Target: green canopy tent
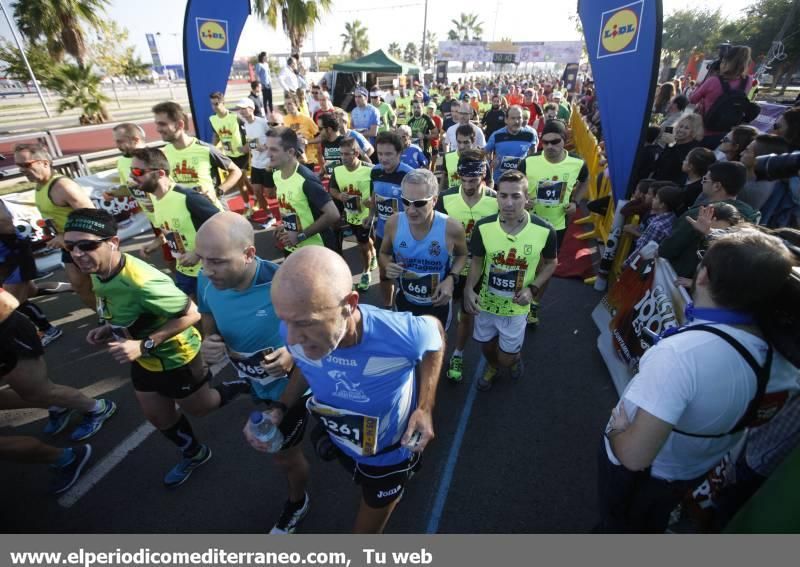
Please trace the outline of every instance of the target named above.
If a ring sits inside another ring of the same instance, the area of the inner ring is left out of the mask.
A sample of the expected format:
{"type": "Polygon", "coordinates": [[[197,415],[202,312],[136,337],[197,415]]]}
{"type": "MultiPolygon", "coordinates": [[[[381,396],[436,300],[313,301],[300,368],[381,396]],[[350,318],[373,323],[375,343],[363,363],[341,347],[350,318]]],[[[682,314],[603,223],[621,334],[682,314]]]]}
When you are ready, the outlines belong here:
{"type": "Polygon", "coordinates": [[[420,69],[413,64],[396,59],[379,49],[376,51],[357,59],[351,61],[333,64],[334,71],[347,72],[358,72],[409,75],[420,75],[420,69]]]}

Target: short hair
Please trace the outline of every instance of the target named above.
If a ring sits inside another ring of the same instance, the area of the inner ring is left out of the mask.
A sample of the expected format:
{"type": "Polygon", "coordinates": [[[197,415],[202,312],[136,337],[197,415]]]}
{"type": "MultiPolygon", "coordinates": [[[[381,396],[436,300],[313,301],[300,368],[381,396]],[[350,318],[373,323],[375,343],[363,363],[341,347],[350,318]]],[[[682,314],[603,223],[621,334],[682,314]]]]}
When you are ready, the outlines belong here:
{"type": "Polygon", "coordinates": [[[300,141],[295,131],[287,127],[276,127],[268,131],[266,135],[269,138],[278,138],[281,148],[285,151],[293,150],[297,153],[300,153],[300,141]]]}
{"type": "Polygon", "coordinates": [[[527,176],[523,173],[519,171],[514,169],[510,169],[505,171],[500,177],[495,185],[499,188],[501,184],[506,183],[524,183],[527,192],[528,186],[528,181],[527,176]]]}
{"type": "Polygon", "coordinates": [[[340,149],[347,148],[352,150],[356,152],[358,151],[358,145],[355,139],[351,137],[341,137],[339,144],[340,149]]]}
{"type": "Polygon", "coordinates": [[[299,109],[300,104],[298,98],[295,94],[288,94],[285,96],[284,103],[284,108],[286,108],[286,104],[290,102],[294,104],[299,109]]]}
{"type": "Polygon", "coordinates": [[[759,134],[759,132],[755,127],[747,125],[740,125],[733,128],[730,132],[730,136],[733,144],[737,145],[738,149],[737,155],[741,153],[759,134]]]}
{"type": "Polygon", "coordinates": [[[458,163],[461,165],[462,161],[467,162],[481,161],[486,160],[486,155],[484,151],[478,148],[471,148],[461,152],[459,156],[458,163]]]}
{"type": "Polygon", "coordinates": [[[710,166],[717,161],[716,157],[713,151],[707,148],[697,147],[699,148],[693,148],[687,155],[687,160],[694,173],[700,176],[704,176],[707,172],[710,166]]]}
{"type": "Polygon", "coordinates": [[[709,167],[708,173],[712,181],[720,183],[727,194],[734,196],[738,195],[746,182],[746,168],[741,162],[716,162],[709,167]]]}
{"type": "Polygon", "coordinates": [[[690,128],[692,132],[692,138],[697,141],[703,140],[704,135],[704,127],[701,115],[694,113],[683,115],[676,125],[684,121],[688,122],[690,128]]]}
{"type": "Polygon", "coordinates": [[[214,99],[222,101],[224,101],[224,93],[223,93],[219,91],[213,91],[209,96],[210,99],[214,99]]]}
{"type": "Polygon", "coordinates": [[[23,143],[21,144],[17,144],[14,148],[15,153],[24,151],[30,153],[32,159],[46,161],[52,164],[52,158],[48,150],[44,145],[37,143],[23,143]]]}
{"type": "Polygon", "coordinates": [[[789,143],[783,138],[777,135],[763,134],[755,136],[754,157],[771,154],[779,154],[786,153],[790,151],[789,143]]]}
{"type": "Polygon", "coordinates": [[[752,228],[741,228],[714,239],[704,255],[700,266],[707,269],[711,296],[716,304],[724,308],[754,313],[759,311],[769,304],[787,283],[794,263],[791,253],[781,239],[752,228]]]}
{"type": "Polygon", "coordinates": [[[635,190],[636,190],[644,194],[647,194],[650,188],[655,181],[653,178],[648,177],[638,181],[635,190]]]}
{"type": "Polygon", "coordinates": [[[409,184],[425,186],[427,188],[426,195],[428,197],[432,197],[438,195],[439,189],[439,183],[435,175],[427,168],[419,168],[406,173],[401,182],[401,190],[404,190],[409,184]]]}
{"type": "Polygon", "coordinates": [[[457,126],[455,134],[457,138],[459,136],[464,136],[469,137],[473,142],[476,138],[476,134],[471,124],[465,124],[457,126]]]}
{"type": "Polygon", "coordinates": [[[134,150],[131,154],[132,158],[136,159],[144,163],[149,168],[163,170],[169,172],[171,168],[168,158],[160,148],[140,148],[134,150]]]}
{"type": "Polygon", "coordinates": [[[550,110],[558,110],[558,105],[552,102],[549,102],[544,105],[544,111],[546,112],[550,110]]]}
{"type": "Polygon", "coordinates": [[[326,112],[319,115],[318,120],[320,128],[329,128],[337,132],[339,128],[339,122],[335,115],[329,112],[326,112]]]}
{"type": "Polygon", "coordinates": [[[267,53],[263,51],[259,53],[257,57],[259,62],[263,63],[267,58],[267,53]]]}
{"type": "Polygon", "coordinates": [[[397,153],[401,153],[403,149],[403,145],[402,141],[400,137],[397,133],[390,131],[384,131],[378,133],[376,137],[375,148],[380,144],[392,145],[395,149],[397,153]]]}
{"type": "Polygon", "coordinates": [[[186,124],[188,124],[188,119],[180,104],[172,101],[167,101],[156,104],[152,108],[153,114],[165,114],[171,122],[177,122],[182,121],[186,124]]]}
{"type": "Polygon", "coordinates": [[[681,112],[685,110],[689,103],[688,97],[684,95],[680,94],[673,98],[671,102],[675,105],[677,109],[681,112]]]}
{"type": "Polygon", "coordinates": [[[412,131],[410,127],[406,125],[402,125],[398,127],[397,127],[396,131],[401,135],[401,137],[404,135],[409,137],[409,139],[412,135],[412,131]]]}
{"type": "Polygon", "coordinates": [[[255,80],[250,82],[251,89],[254,89],[260,87],[260,82],[257,80],[255,80]]]}
{"type": "Polygon", "coordinates": [[[648,126],[645,135],[645,140],[646,144],[654,144],[661,133],[661,128],[657,126],[648,126]]]}
{"type": "Polygon", "coordinates": [[[130,138],[137,137],[144,141],[146,138],[146,134],[143,128],[142,128],[137,124],[128,122],[126,123],[121,123],[117,125],[113,128],[113,131],[119,133],[124,136],[130,138]]]}
{"type": "Polygon", "coordinates": [[[658,198],[666,207],[669,212],[675,213],[683,206],[685,198],[683,190],[675,185],[670,185],[659,188],[656,194],[658,198]]]}

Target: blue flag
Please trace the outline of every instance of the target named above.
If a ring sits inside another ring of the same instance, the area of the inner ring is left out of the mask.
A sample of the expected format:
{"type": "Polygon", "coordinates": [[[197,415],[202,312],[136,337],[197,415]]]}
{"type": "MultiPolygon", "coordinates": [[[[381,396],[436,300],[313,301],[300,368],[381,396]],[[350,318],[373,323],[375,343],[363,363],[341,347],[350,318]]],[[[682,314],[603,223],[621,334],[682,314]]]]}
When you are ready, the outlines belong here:
{"type": "Polygon", "coordinates": [[[197,136],[201,139],[210,142],[213,134],[209,119],[213,111],[210,106],[209,95],[214,91],[225,92],[236,48],[245,23],[250,13],[250,0],[228,0],[224,3],[217,0],[188,0],[184,22],[184,56],[187,87],[191,111],[197,136]]]}
{"type": "Polygon", "coordinates": [[[662,0],[581,0],[578,7],[595,84],[595,94],[599,105],[603,136],[609,166],[614,202],[624,199],[633,188],[630,186],[638,152],[642,144],[648,123],[650,106],[656,85],[662,34],[662,0]]]}

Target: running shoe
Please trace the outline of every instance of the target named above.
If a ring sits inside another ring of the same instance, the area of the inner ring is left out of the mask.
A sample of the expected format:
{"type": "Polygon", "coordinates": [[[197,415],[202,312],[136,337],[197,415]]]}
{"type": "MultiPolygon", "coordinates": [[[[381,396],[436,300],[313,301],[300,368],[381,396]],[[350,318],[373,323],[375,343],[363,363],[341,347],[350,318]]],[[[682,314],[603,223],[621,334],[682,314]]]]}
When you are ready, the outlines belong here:
{"type": "Polygon", "coordinates": [[[378,269],[377,252],[376,250],[376,252],[372,257],[369,267],[369,271],[373,271],[377,269],[378,269]]]}
{"type": "Polygon", "coordinates": [[[40,333],[40,339],[43,347],[45,347],[62,336],[64,331],[60,328],[55,326],[51,326],[48,330],[40,333]]]}
{"type": "Polygon", "coordinates": [[[448,378],[454,382],[461,382],[463,375],[463,356],[459,355],[453,355],[450,360],[449,365],[448,373],[447,374],[448,378]]]}
{"type": "Polygon", "coordinates": [[[534,328],[538,326],[539,322],[538,313],[539,307],[539,303],[534,301],[530,304],[530,308],[526,321],[528,326],[534,328]]]}
{"type": "Polygon", "coordinates": [[[48,410],[49,417],[44,429],[44,433],[48,435],[56,435],[65,429],[69,422],[74,410],[63,408],[56,410],[48,410]]]}
{"type": "Polygon", "coordinates": [[[515,364],[511,365],[509,373],[512,380],[519,380],[524,373],[524,365],[523,361],[520,357],[515,364]]]}
{"type": "Polygon", "coordinates": [[[497,373],[497,369],[487,364],[486,370],[482,376],[477,380],[476,386],[479,391],[488,391],[493,385],[493,381],[497,373]]]}
{"type": "Polygon", "coordinates": [[[60,494],[66,491],[74,485],[91,456],[92,452],[92,448],[90,444],[86,444],[73,450],[73,460],[62,467],[50,466],[55,475],[50,487],[50,492],[55,495],[60,494]]]}
{"type": "Polygon", "coordinates": [[[269,533],[272,535],[283,535],[295,533],[296,529],[307,514],[309,509],[310,501],[309,495],[305,493],[303,503],[293,503],[287,500],[282,513],[279,519],[269,533]]]}
{"type": "Polygon", "coordinates": [[[209,461],[212,456],[212,453],[209,447],[202,444],[200,450],[192,457],[184,458],[174,467],[167,474],[164,478],[164,484],[169,488],[176,488],[185,482],[191,475],[194,470],[209,461]]]}
{"type": "Polygon", "coordinates": [[[371,283],[371,272],[366,272],[361,274],[360,280],[356,287],[358,291],[367,291],[371,283]]]}
{"type": "Polygon", "coordinates": [[[104,399],[100,401],[102,405],[101,411],[95,412],[90,412],[85,414],[82,422],[73,432],[70,437],[74,441],[80,441],[89,438],[98,432],[101,428],[104,422],[116,413],[117,409],[117,405],[112,401],[104,399]]]}

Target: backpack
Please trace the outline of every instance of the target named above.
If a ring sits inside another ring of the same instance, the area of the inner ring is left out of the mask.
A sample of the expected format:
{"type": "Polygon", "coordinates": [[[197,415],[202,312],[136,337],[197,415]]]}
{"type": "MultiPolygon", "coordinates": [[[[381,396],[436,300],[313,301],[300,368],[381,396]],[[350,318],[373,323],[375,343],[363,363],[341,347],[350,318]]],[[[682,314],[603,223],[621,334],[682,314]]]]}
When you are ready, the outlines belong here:
{"type": "Polygon", "coordinates": [[[723,90],[722,94],[717,98],[712,106],[704,116],[704,122],[707,131],[728,131],[732,128],[741,124],[751,122],[760,114],[760,107],[755,103],[749,100],[745,91],[746,83],[745,79],[741,89],[732,90],[728,82],[718,77],[723,90]]]}

